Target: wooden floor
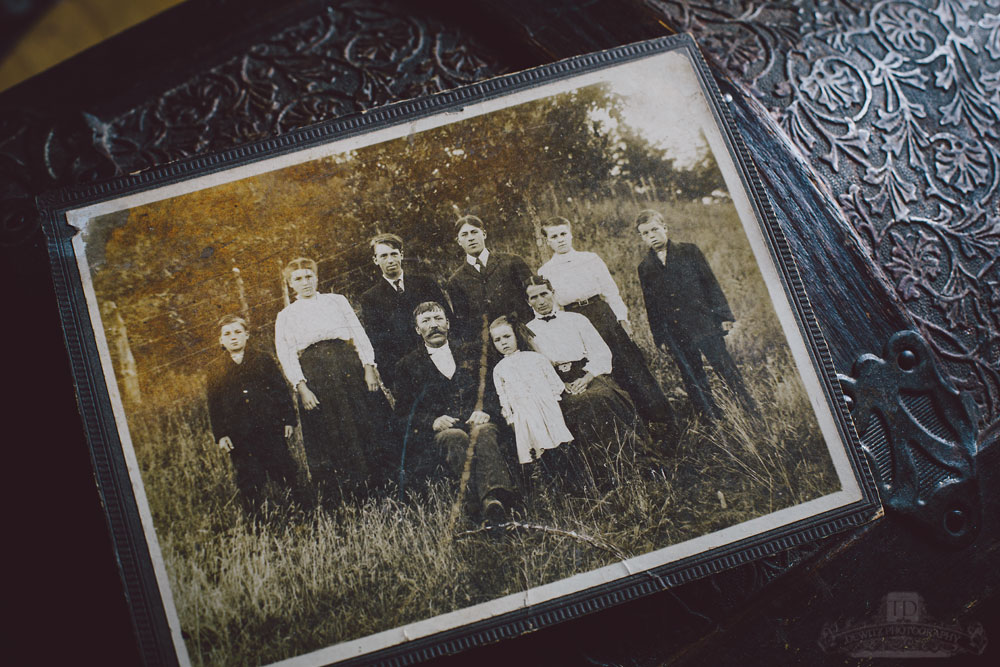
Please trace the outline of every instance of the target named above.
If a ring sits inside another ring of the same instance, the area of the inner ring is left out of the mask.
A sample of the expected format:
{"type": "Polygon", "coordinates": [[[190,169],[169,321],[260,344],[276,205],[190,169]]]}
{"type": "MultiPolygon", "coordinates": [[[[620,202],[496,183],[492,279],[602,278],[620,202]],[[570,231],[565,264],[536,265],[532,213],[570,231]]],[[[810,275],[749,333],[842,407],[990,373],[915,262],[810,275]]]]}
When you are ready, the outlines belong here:
{"type": "Polygon", "coordinates": [[[0,62],[0,90],[4,90],[98,43],[178,3],[182,0],[60,0],[23,37],[7,57],[0,62]]]}

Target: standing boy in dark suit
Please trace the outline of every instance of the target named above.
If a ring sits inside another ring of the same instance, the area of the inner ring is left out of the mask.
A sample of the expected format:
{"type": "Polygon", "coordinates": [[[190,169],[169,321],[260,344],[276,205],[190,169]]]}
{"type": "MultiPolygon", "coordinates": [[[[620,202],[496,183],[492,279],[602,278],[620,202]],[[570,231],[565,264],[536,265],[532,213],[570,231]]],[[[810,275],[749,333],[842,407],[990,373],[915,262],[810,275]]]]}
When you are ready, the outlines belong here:
{"type": "Polygon", "coordinates": [[[401,237],[389,233],[377,235],[370,240],[374,262],[381,272],[381,277],[360,298],[361,320],[375,351],[375,358],[382,379],[386,386],[392,387],[394,380],[393,373],[396,365],[401,358],[421,344],[421,340],[414,330],[412,313],[415,307],[421,303],[431,301],[443,304],[447,309],[447,301],[436,277],[403,271],[403,241],[401,237]]]}
{"type": "Polygon", "coordinates": [[[226,352],[210,370],[208,380],[208,408],[213,437],[221,449],[229,454],[235,470],[236,484],[244,499],[244,503],[252,513],[259,509],[268,478],[283,488],[295,489],[296,467],[285,441],[291,437],[296,420],[293,404],[285,381],[274,359],[269,355],[246,345],[249,335],[246,319],[230,314],[220,320],[220,343],[226,352]]]}
{"type": "Polygon", "coordinates": [[[457,336],[467,341],[479,341],[489,322],[498,317],[516,313],[524,323],[531,319],[532,314],[524,299],[524,287],[532,273],[525,261],[518,255],[489,251],[486,247],[486,233],[482,220],[473,215],[466,215],[456,222],[457,242],[465,252],[465,258],[462,265],[448,280],[447,288],[453,304],[457,336]]]}
{"type": "Polygon", "coordinates": [[[404,440],[403,468],[407,480],[417,483],[440,476],[458,478],[462,476],[470,444],[474,441],[466,498],[462,502],[471,501],[473,513],[477,510],[488,520],[500,520],[515,497],[510,474],[499,448],[499,431],[496,420],[500,413],[498,400],[493,392],[487,390],[483,366],[486,362],[480,345],[473,343],[452,346],[449,342],[449,323],[442,304],[430,302],[419,305],[414,312],[415,328],[424,343],[401,359],[395,371],[396,414],[404,440]]]}
{"type": "Polygon", "coordinates": [[[756,405],[746,389],[741,373],[727,350],[724,338],[735,319],[715,276],[700,249],[694,244],[673,242],[668,239],[665,221],[659,212],[647,209],[639,213],[635,221],[637,230],[649,251],[638,267],[649,323],[655,344],[666,347],[676,361],[689,398],[697,409],[711,420],[722,416],[712,396],[709,381],[702,362],[702,354],[722,378],[728,388],[749,410],[756,412],[756,405]]]}

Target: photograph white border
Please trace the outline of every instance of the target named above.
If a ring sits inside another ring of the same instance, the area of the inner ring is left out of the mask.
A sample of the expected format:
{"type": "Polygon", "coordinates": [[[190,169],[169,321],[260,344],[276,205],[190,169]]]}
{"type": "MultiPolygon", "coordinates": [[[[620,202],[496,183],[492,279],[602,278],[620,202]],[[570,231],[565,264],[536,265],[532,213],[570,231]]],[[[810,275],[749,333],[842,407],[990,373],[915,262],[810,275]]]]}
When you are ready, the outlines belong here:
{"type": "Polygon", "coordinates": [[[751,197],[749,182],[734,157],[739,151],[722,129],[724,121],[711,102],[717,95],[700,75],[693,47],[658,51],[588,72],[555,79],[486,99],[471,99],[458,107],[290,152],[75,208],[65,207],[65,222],[80,231],[72,239],[72,248],[109,397],[136,502],[179,663],[190,664],[135,455],[86,256],[87,225],[94,218],[417,133],[589,85],[611,81],[624,74],[648,77],[671,66],[671,77],[688,76],[685,82],[662,74],[658,82],[665,86],[698,89],[705,99],[705,122],[702,128],[731,195],[829,451],[842,490],[743,523],[588,572],[497,599],[280,661],[274,665],[305,667],[349,659],[486,620],[608,584],[782,528],[864,500],[866,495],[859,481],[859,464],[848,454],[852,438],[844,439],[844,424],[835,417],[801,325],[773,248],[764,231],[765,222],[751,197]]]}

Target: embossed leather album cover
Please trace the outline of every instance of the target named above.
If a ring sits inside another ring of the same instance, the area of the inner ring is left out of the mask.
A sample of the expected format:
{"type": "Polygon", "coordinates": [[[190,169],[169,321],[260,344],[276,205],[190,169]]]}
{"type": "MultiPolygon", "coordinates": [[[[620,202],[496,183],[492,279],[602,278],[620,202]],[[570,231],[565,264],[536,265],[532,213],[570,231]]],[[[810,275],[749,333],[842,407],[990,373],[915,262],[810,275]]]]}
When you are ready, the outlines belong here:
{"type": "Polygon", "coordinates": [[[40,198],[81,409],[142,646],[147,658],[183,665],[390,663],[415,660],[518,634],[677,585],[875,519],[880,506],[818,325],[757,175],[705,63],[689,37],[670,37],[587,55],[288,133],[284,136],[40,198]]]}

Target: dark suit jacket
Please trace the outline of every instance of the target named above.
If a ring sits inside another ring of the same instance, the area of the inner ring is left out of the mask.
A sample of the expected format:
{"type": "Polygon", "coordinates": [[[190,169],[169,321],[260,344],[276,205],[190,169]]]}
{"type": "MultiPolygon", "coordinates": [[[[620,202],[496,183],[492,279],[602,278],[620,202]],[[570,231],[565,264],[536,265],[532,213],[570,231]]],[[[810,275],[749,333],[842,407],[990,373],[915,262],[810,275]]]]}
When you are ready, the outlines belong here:
{"type": "Polygon", "coordinates": [[[655,343],[674,345],[679,341],[694,340],[708,336],[724,334],[721,323],[735,319],[714,274],[699,248],[691,243],[673,243],[668,241],[666,263],[662,264],[654,251],[650,250],[638,267],[638,271],[651,330],[655,343]]]}
{"type": "Polygon", "coordinates": [[[211,368],[208,379],[208,404],[211,427],[215,441],[229,435],[234,445],[234,453],[250,453],[256,449],[269,447],[274,439],[283,446],[283,426],[296,424],[296,417],[291,397],[285,381],[274,359],[268,354],[247,346],[242,363],[236,364],[226,351],[211,368]]]}
{"type": "MultiPolygon", "coordinates": [[[[482,353],[481,344],[457,344],[452,340],[450,344],[456,364],[456,370],[451,380],[442,374],[433,363],[423,344],[402,358],[396,368],[393,392],[396,399],[396,417],[399,423],[399,433],[408,433],[408,442],[426,445],[432,441],[434,433],[432,426],[437,416],[448,415],[458,418],[463,423],[476,408],[480,376],[480,368],[482,353]]],[[[492,377],[487,368],[484,397],[483,411],[490,415],[492,422],[496,422],[500,414],[499,402],[493,387],[492,377]]]]}
{"type": "Polygon", "coordinates": [[[524,287],[532,273],[525,261],[517,255],[491,251],[488,262],[483,271],[479,272],[463,258],[462,266],[452,274],[448,281],[447,288],[452,301],[456,321],[453,331],[465,341],[477,340],[481,332],[483,314],[487,316],[487,323],[500,316],[516,312],[525,323],[534,317],[527,303],[524,287]]]}
{"type": "Polygon", "coordinates": [[[360,301],[362,323],[375,351],[375,358],[384,382],[391,387],[393,383],[393,373],[396,365],[402,357],[422,344],[422,340],[415,330],[413,311],[418,304],[428,301],[435,301],[442,304],[448,316],[452,319],[450,307],[443,291],[435,278],[406,271],[404,275],[404,292],[400,295],[381,275],[371,288],[362,294],[360,301]]]}

